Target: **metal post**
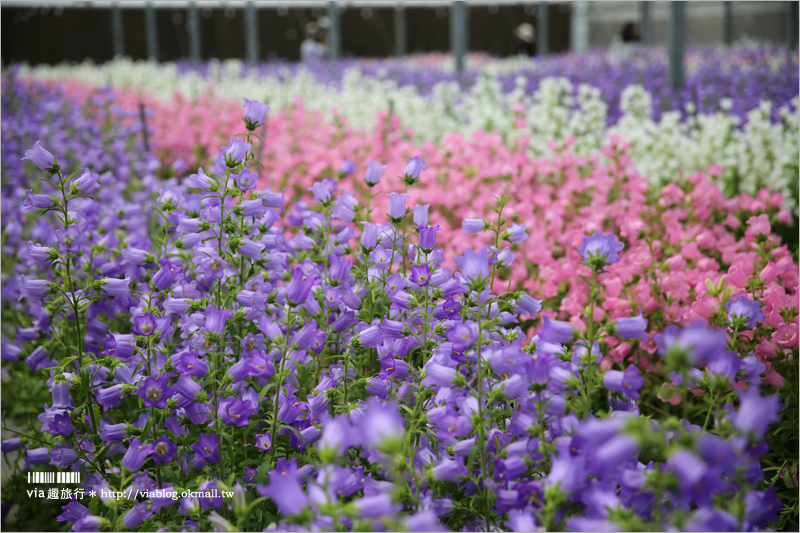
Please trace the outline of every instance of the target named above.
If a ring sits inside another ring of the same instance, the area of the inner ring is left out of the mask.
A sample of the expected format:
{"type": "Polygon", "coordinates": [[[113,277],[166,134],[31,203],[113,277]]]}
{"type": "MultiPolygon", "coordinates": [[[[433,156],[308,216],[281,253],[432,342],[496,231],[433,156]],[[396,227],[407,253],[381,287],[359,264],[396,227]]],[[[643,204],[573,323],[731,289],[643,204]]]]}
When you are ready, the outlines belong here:
{"type": "Polygon", "coordinates": [[[725,44],[730,45],[732,42],[732,1],[723,1],[723,40],[725,44]]]}
{"type": "Polygon", "coordinates": [[[538,39],[537,42],[537,55],[544,56],[549,53],[549,27],[548,6],[548,2],[543,1],[538,3],[537,26],[538,39]]]}
{"type": "Polygon", "coordinates": [[[339,14],[337,8],[337,2],[333,1],[328,1],[328,18],[330,19],[329,48],[329,56],[332,61],[336,61],[339,59],[341,51],[341,40],[339,14]]]}
{"type": "Polygon", "coordinates": [[[115,56],[124,56],[124,40],[122,18],[121,10],[119,2],[112,2],[112,15],[113,37],[114,52],[115,56]]]}
{"type": "Polygon", "coordinates": [[[651,6],[651,2],[648,1],[640,2],[640,32],[642,44],[648,45],[652,44],[651,6]]]}
{"type": "Polygon", "coordinates": [[[142,129],[142,133],[143,141],[145,152],[149,152],[149,146],[145,106],[143,102],[140,102],[140,118],[142,129]]]}
{"type": "Polygon", "coordinates": [[[456,72],[462,72],[464,69],[464,58],[466,51],[466,7],[463,1],[454,1],[451,7],[450,26],[450,46],[454,55],[456,72]]]}
{"type": "Polygon", "coordinates": [[[589,2],[585,1],[577,1],[572,4],[571,23],[571,49],[574,51],[584,51],[588,49],[589,31],[589,2]]]}
{"type": "Polygon", "coordinates": [[[788,34],[788,43],[789,49],[793,51],[797,49],[798,45],[798,2],[793,0],[790,4],[789,29],[788,34]]]}
{"type": "Polygon", "coordinates": [[[145,16],[146,36],[148,57],[158,62],[158,51],[157,26],[154,6],[152,1],[147,1],[145,9],[145,16]]]}
{"type": "Polygon", "coordinates": [[[466,66],[466,54],[469,49],[470,35],[469,31],[470,25],[470,17],[471,9],[469,3],[465,3],[464,12],[464,22],[463,26],[464,32],[464,44],[465,62],[466,66]]]}
{"type": "Polygon", "coordinates": [[[398,2],[395,4],[394,17],[395,51],[395,56],[405,56],[407,48],[406,37],[406,20],[405,7],[402,2],[398,2]]]}
{"type": "Polygon", "coordinates": [[[196,2],[192,1],[188,5],[188,26],[190,42],[190,56],[192,60],[196,62],[200,60],[201,52],[199,19],[198,15],[196,2]]]}
{"type": "Polygon", "coordinates": [[[248,59],[252,65],[258,63],[260,54],[259,44],[258,19],[257,21],[258,14],[253,1],[248,1],[246,4],[245,23],[247,51],[248,59]]]}
{"type": "Polygon", "coordinates": [[[680,88],[683,84],[683,63],[684,49],[685,27],[685,1],[670,2],[670,18],[668,34],[669,58],[669,66],[668,79],[669,85],[675,88],[680,88]]]}

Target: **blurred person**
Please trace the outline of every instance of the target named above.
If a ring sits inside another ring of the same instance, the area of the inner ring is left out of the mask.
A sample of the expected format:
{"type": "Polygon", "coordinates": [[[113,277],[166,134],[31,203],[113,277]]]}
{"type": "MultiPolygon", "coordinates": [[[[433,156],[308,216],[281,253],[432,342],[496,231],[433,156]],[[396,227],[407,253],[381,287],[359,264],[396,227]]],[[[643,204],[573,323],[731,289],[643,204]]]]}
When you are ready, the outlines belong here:
{"type": "Polygon", "coordinates": [[[621,30],[620,35],[622,42],[626,43],[630,43],[634,42],[638,43],[640,40],[640,36],[637,24],[633,22],[628,22],[623,25],[621,30]]]}
{"type": "Polygon", "coordinates": [[[308,22],[305,27],[305,33],[306,37],[301,46],[301,59],[303,63],[317,62],[325,60],[327,56],[327,49],[325,32],[319,26],[316,22],[308,22]]]}
{"type": "Polygon", "coordinates": [[[513,31],[516,38],[516,42],[514,54],[517,55],[522,55],[533,56],[536,54],[535,39],[535,28],[529,23],[522,23],[513,31]]]}
{"type": "Polygon", "coordinates": [[[317,42],[324,48],[325,54],[325,58],[327,59],[329,58],[328,37],[328,31],[326,27],[320,25],[317,37],[317,42]]]}
{"type": "Polygon", "coordinates": [[[627,22],[622,27],[619,33],[614,36],[609,46],[609,51],[613,54],[624,56],[628,56],[631,54],[636,43],[640,42],[640,36],[637,24],[633,22],[627,22]]]}

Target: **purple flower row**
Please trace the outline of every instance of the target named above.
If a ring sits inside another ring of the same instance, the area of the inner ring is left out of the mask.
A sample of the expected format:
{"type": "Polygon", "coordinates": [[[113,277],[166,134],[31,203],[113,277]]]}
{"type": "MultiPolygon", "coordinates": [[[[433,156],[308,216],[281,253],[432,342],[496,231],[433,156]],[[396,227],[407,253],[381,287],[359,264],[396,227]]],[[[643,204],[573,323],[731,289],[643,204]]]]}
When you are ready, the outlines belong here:
{"type": "MultiPolygon", "coordinates": [[[[579,84],[588,84],[598,88],[608,106],[608,124],[615,124],[621,116],[620,102],[622,91],[629,85],[641,85],[651,94],[653,102],[653,119],[658,120],[665,111],[679,110],[685,113],[687,103],[693,103],[699,115],[721,111],[720,100],[730,97],[732,104],[729,113],[742,119],[764,99],[773,103],[773,120],[779,120],[778,110],[798,96],[798,56],[779,46],[760,43],[729,48],[692,46],[687,51],[685,84],[676,91],[667,84],[668,58],[665,50],[660,48],[634,48],[622,57],[604,49],[534,58],[521,62],[517,68],[507,68],[497,77],[505,93],[513,91],[520,76],[524,79],[526,94],[534,93],[543,78],[560,77],[568,78],[575,88],[575,96],[579,84]]],[[[352,60],[306,65],[319,81],[341,87],[345,71],[358,68],[364,75],[385,78],[403,86],[414,86],[421,94],[428,95],[438,82],[458,82],[464,90],[472,87],[486,65],[468,68],[461,74],[434,64],[420,64],[400,59],[352,60]]],[[[253,66],[243,65],[241,75],[252,75],[254,70],[258,75],[282,78],[295,75],[300,65],[278,61],[253,66]]],[[[196,72],[205,77],[211,77],[210,63],[178,62],[180,72],[196,72]]],[[[225,77],[224,66],[220,75],[225,77]]]]}

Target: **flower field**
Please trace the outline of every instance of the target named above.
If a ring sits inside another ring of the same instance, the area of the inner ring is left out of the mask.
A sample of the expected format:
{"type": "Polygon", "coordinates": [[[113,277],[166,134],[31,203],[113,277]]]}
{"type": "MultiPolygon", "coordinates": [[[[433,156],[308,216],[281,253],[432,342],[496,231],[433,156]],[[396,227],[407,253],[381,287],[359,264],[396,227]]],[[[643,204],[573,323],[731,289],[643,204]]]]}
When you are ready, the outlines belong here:
{"type": "MultiPolygon", "coordinates": [[[[781,47],[745,43],[736,48],[695,49],[687,56],[687,84],[678,94],[666,85],[667,67],[665,50],[644,48],[627,57],[598,52],[555,57],[532,63],[516,59],[490,61],[481,55],[470,60],[476,67],[457,78],[443,58],[435,56],[400,62],[396,60],[345,62],[338,67],[324,64],[313,67],[278,65],[251,67],[237,60],[199,65],[139,63],[121,60],[98,66],[22,68],[22,74],[48,80],[59,79],[91,85],[108,84],[131,93],[131,99],[172,102],[176,92],[192,102],[208,94],[237,101],[245,94],[264,99],[274,111],[295,106],[299,101],[310,110],[333,114],[337,121],[359,130],[372,128],[379,113],[388,112],[397,117],[409,138],[418,144],[460,133],[464,135],[495,131],[509,148],[523,147],[533,155],[548,155],[550,143],[574,139],[573,153],[585,156],[600,152],[609,133],[616,134],[632,146],[630,154],[640,171],[656,186],[679,180],[680,172],[706,171],[708,164],[722,165],[722,171],[714,179],[729,196],[743,191],[752,195],[764,187],[783,193],[792,209],[797,207],[798,143],[798,61],[781,47]]],[[[201,158],[189,160],[193,167],[216,155],[220,141],[205,145],[201,158]]]]}
{"type": "Polygon", "coordinates": [[[13,67],[2,80],[2,370],[5,530],[469,531],[717,531],[794,530],[798,529],[798,60],[784,49],[752,43],[732,48],[691,50],[685,91],[665,90],[666,52],[639,49],[623,58],[596,51],[526,62],[474,56],[472,69],[458,77],[440,56],[295,67],[289,65],[110,63],[103,66],[13,67]],[[31,485],[32,473],[79,472],[80,484],[31,485]],[[31,497],[30,490],[55,488],[57,497],[31,497]]]}

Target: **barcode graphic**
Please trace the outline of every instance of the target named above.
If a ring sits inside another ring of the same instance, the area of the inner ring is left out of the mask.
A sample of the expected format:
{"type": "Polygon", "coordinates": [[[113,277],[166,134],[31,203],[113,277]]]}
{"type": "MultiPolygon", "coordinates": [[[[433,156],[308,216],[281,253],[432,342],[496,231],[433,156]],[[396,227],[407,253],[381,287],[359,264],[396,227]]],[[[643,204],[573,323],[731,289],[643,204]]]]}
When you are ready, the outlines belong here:
{"type": "Polygon", "coordinates": [[[77,484],[81,482],[80,477],[80,473],[72,471],[68,472],[62,471],[57,472],[28,472],[28,484],[40,484],[69,483],[77,484]]]}

